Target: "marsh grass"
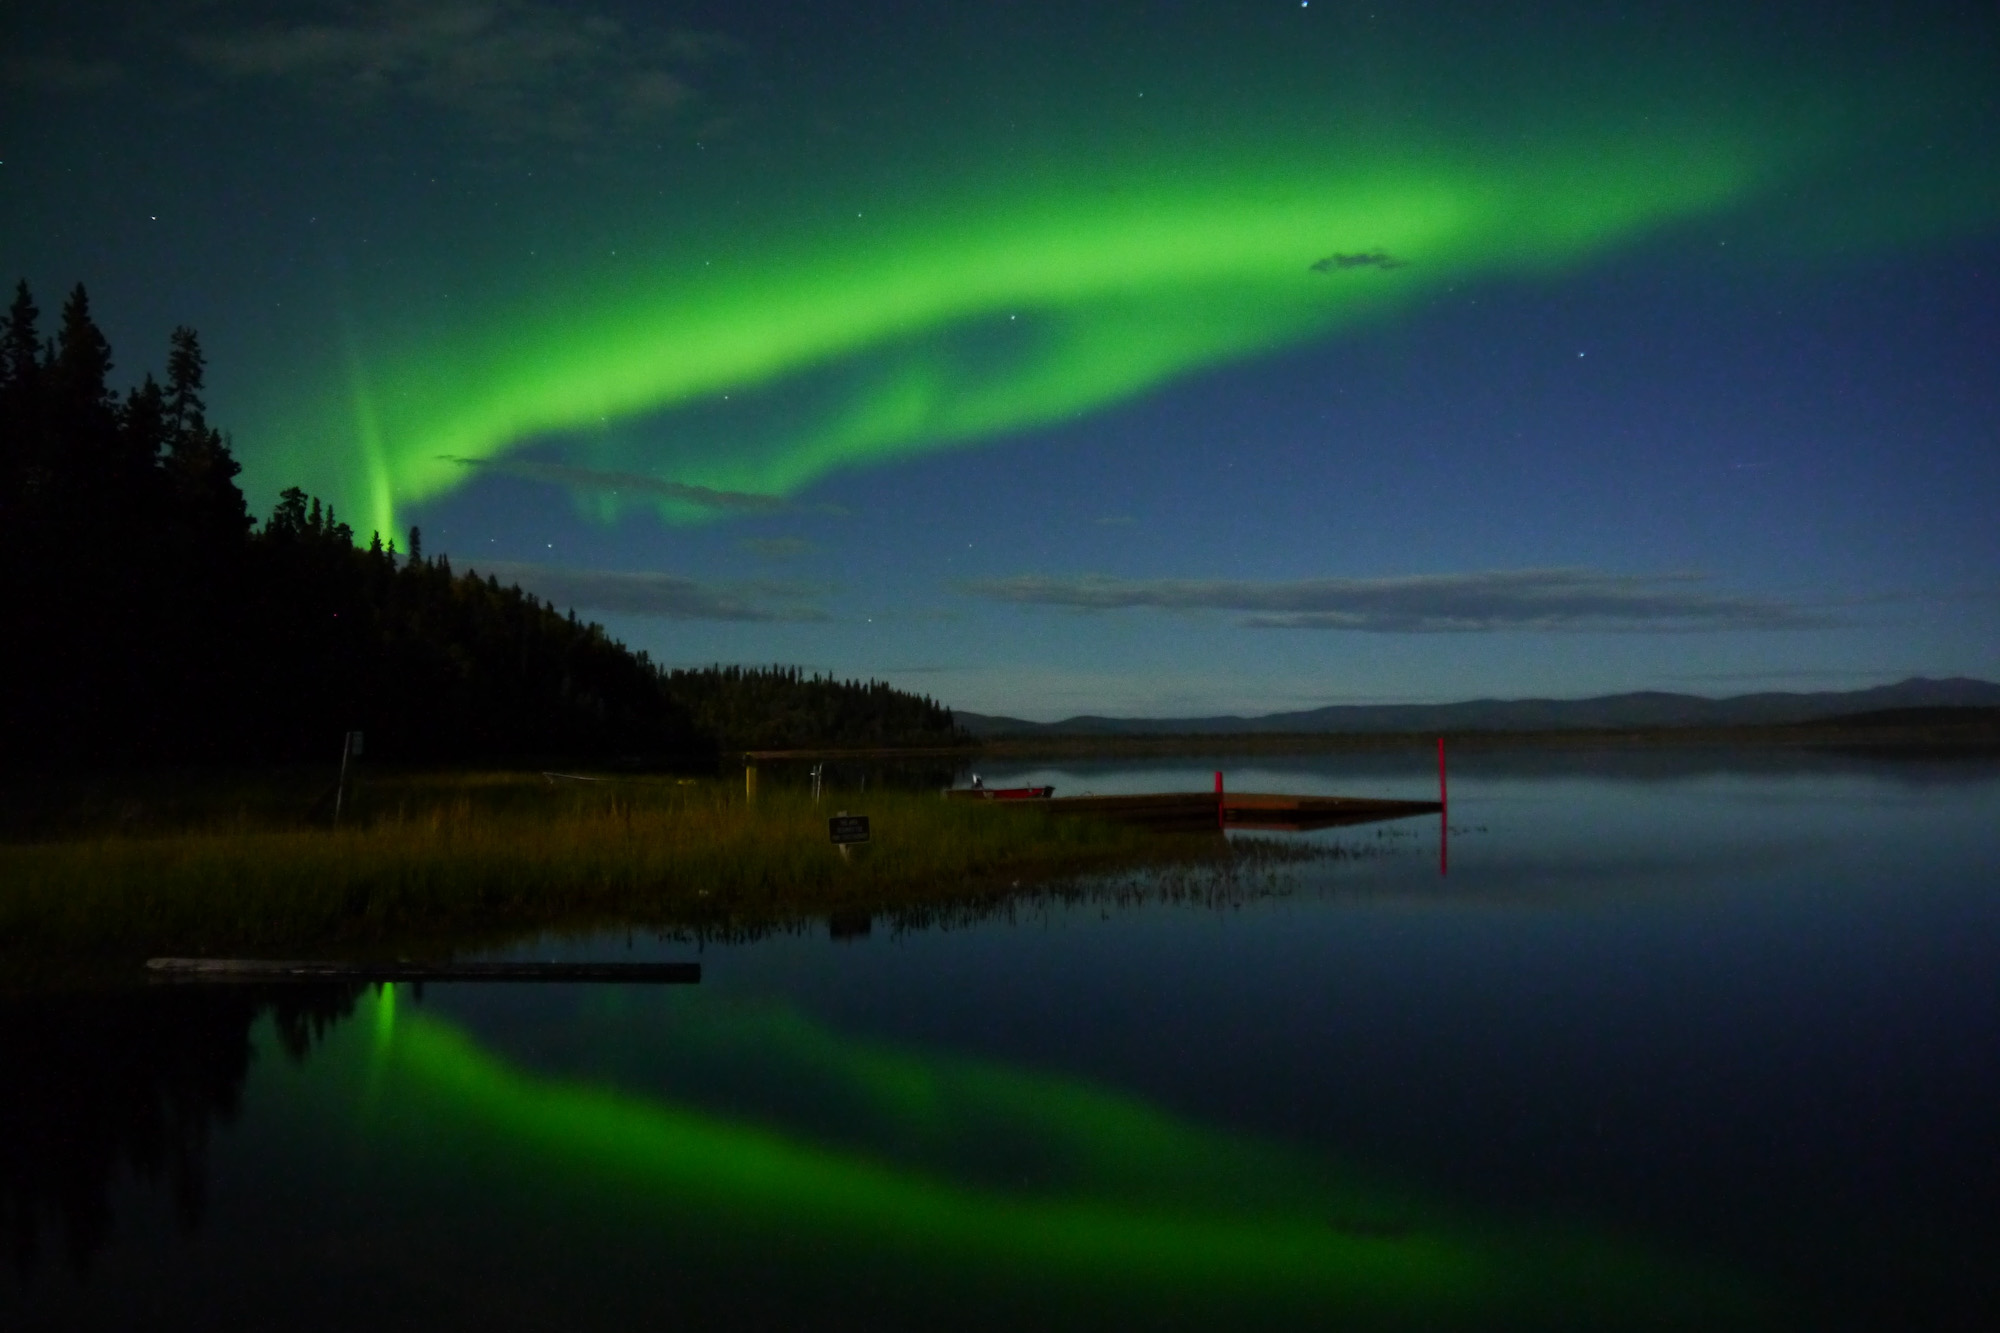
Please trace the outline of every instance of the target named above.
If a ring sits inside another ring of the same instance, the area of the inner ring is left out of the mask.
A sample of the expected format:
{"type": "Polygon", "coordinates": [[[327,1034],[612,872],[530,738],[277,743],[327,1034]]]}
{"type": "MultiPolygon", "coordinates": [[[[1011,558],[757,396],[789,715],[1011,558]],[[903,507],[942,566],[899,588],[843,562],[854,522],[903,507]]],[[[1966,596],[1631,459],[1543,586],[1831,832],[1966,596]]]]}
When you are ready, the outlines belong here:
{"type": "Polygon", "coordinates": [[[539,775],[457,773],[374,781],[354,799],[340,827],[229,818],[225,800],[214,823],[149,833],[95,832],[87,836],[0,845],[0,958],[129,958],[154,953],[358,953],[460,948],[550,930],[583,931],[624,925],[728,936],[832,914],[945,912],[1004,897],[1022,886],[1136,868],[1217,864],[1234,855],[1214,836],[1167,837],[1097,820],[1056,818],[1039,809],[947,802],[930,793],[891,791],[838,795],[815,806],[803,792],[777,788],[746,806],[740,786],[726,781],[661,778],[550,784],[539,775]],[[838,808],[871,816],[873,840],[846,860],[829,844],[825,820],[838,808]]]}

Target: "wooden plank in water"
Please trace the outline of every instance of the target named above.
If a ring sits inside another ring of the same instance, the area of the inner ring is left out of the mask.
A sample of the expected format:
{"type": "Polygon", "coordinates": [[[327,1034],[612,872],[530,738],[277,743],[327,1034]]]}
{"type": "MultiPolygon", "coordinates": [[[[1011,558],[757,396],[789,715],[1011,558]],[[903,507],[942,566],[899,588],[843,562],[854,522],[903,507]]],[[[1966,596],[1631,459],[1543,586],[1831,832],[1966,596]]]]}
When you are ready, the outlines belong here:
{"type": "Polygon", "coordinates": [[[184,982],[382,981],[441,982],[622,982],[664,984],[696,984],[701,980],[701,965],[696,963],[420,962],[352,962],[344,961],[182,958],[154,958],[147,962],[148,973],[156,980],[184,982]]]}
{"type": "Polygon", "coordinates": [[[948,747],[885,747],[858,749],[755,750],[742,752],[744,760],[749,763],[795,760],[863,760],[876,759],[970,757],[976,752],[965,746],[948,747]]]}

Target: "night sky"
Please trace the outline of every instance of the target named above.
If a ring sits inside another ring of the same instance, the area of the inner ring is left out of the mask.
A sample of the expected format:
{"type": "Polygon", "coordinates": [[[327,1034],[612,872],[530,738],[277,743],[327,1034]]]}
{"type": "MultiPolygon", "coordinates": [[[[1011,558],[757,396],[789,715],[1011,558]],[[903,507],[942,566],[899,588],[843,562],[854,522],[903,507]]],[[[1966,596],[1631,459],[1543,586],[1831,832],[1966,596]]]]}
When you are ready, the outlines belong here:
{"type": "Polygon", "coordinates": [[[1015,3],[553,4],[535,0],[69,3],[0,15],[0,278],[27,278],[46,313],[81,279],[128,378],[163,367],[170,328],[195,325],[210,356],[210,417],[230,427],[254,512],[294,483],[328,498],[363,537],[423,527],[425,551],[554,597],[670,665],[778,661],[893,682],[967,709],[1049,719],[1081,711],[1174,715],[1495,696],[1857,688],[1914,674],[2000,676],[2000,17],[1994,4],[1015,3]]]}

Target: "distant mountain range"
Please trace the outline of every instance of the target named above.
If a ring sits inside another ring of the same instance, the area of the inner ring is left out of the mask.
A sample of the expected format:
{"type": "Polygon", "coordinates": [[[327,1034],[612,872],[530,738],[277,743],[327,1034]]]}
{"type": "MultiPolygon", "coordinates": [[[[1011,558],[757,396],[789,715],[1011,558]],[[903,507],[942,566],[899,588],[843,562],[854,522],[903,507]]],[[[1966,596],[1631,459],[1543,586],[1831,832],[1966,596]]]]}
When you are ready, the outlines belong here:
{"type": "Polygon", "coordinates": [[[1719,698],[1664,692],[1638,692],[1583,699],[1485,699],[1438,705],[1341,705],[1251,717],[1117,718],[1084,714],[1048,724],[955,710],[955,720],[975,736],[1036,735],[1361,734],[1777,725],[1895,709],[1969,707],[2000,707],[2000,684],[1971,678],[1934,679],[1915,677],[1893,684],[1846,692],[1770,692],[1719,698]]]}

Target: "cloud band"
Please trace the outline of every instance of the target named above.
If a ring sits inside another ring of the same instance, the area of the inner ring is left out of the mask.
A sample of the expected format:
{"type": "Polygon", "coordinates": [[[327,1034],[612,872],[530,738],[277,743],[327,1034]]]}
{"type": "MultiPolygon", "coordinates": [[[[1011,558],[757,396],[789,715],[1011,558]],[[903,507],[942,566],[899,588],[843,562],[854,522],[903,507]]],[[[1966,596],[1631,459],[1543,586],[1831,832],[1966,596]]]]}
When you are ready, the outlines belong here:
{"type": "Polygon", "coordinates": [[[961,586],[965,592],[996,601],[1095,612],[1134,608],[1242,613],[1238,623],[1246,628],[1337,630],[1383,633],[1489,632],[1493,631],[1656,632],[1811,629],[1836,623],[1821,614],[1779,601],[1710,590],[1700,574],[1624,575],[1581,569],[1524,569],[1374,578],[1328,578],[1287,581],[1128,579],[1096,575],[1053,576],[1027,575],[972,581],[961,586]]]}
{"type": "Polygon", "coordinates": [[[682,576],[657,572],[593,570],[500,561],[482,564],[477,569],[564,607],[671,619],[752,622],[812,622],[830,619],[825,612],[802,601],[813,590],[790,583],[752,582],[725,585],[709,584],[682,576]]]}
{"type": "Polygon", "coordinates": [[[723,490],[666,480],[639,473],[584,468],[565,464],[499,458],[483,459],[440,454],[439,458],[464,468],[573,488],[685,504],[718,512],[755,514],[783,512],[794,507],[783,497],[760,493],[723,490]]]}

